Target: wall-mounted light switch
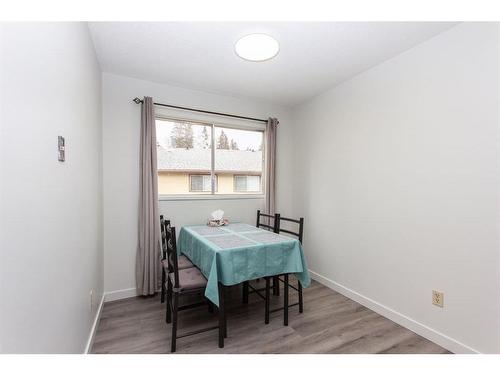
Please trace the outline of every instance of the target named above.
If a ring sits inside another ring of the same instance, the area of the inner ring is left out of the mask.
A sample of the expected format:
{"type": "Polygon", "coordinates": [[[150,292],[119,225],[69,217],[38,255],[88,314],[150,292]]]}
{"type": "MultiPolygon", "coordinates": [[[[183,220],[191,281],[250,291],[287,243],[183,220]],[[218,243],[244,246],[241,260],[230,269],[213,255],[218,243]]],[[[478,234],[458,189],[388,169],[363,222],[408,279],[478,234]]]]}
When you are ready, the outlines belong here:
{"type": "Polygon", "coordinates": [[[61,136],[58,136],[58,159],[60,162],[64,162],[65,160],[65,138],[61,136]]]}

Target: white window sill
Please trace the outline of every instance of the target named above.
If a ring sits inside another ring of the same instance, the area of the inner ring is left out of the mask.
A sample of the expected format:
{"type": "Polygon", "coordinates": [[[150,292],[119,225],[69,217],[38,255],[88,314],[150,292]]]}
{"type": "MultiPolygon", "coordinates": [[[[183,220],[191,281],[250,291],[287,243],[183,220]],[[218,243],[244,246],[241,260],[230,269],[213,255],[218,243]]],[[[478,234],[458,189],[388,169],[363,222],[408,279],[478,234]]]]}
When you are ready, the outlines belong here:
{"type": "Polygon", "coordinates": [[[193,194],[187,194],[185,195],[159,195],[159,201],[186,201],[209,200],[229,200],[252,199],[264,199],[266,195],[262,194],[228,194],[226,195],[222,194],[218,195],[204,194],[197,195],[193,194]]]}

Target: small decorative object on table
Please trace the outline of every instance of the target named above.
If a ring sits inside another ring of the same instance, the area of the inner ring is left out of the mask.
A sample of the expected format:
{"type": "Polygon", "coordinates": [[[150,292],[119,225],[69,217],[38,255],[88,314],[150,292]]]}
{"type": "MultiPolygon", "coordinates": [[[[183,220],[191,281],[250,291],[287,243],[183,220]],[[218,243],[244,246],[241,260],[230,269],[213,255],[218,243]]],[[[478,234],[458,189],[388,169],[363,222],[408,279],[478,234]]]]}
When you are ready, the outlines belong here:
{"type": "Polygon", "coordinates": [[[225,218],[223,218],[224,211],[223,211],[219,209],[211,213],[211,218],[208,220],[207,225],[212,227],[216,227],[225,225],[229,224],[229,220],[225,218]]]}

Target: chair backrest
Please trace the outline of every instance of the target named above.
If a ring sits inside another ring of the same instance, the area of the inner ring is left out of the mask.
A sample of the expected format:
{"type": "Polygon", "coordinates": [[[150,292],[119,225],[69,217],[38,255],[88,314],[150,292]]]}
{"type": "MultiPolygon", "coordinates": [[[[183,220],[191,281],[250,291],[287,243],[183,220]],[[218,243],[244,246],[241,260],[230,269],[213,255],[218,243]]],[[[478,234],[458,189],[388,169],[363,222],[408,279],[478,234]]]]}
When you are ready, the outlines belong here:
{"type": "Polygon", "coordinates": [[[160,215],[161,238],[162,250],[162,260],[166,260],[167,246],[168,237],[169,233],[166,230],[167,225],[170,225],[170,220],[165,220],[163,215],[160,215]]]}
{"type": "Polygon", "coordinates": [[[178,261],[177,252],[175,227],[171,227],[169,222],[166,226],[167,238],[168,236],[167,245],[167,257],[168,267],[169,273],[174,273],[174,287],[178,287],[179,285],[178,261]]]}
{"type": "Polygon", "coordinates": [[[300,243],[302,243],[303,239],[304,227],[304,218],[302,217],[298,219],[294,219],[283,217],[280,216],[278,220],[277,231],[276,233],[280,233],[283,232],[297,237],[300,243]],[[281,221],[296,223],[294,224],[298,224],[298,232],[296,232],[286,229],[281,228],[281,221]]]}
{"type": "Polygon", "coordinates": [[[280,214],[278,214],[272,215],[263,213],[262,214],[260,210],[257,210],[257,214],[256,227],[260,228],[261,227],[268,228],[266,229],[271,230],[275,233],[278,233],[279,229],[279,226],[280,214]],[[267,218],[268,219],[268,223],[266,224],[261,222],[261,217],[267,218]],[[270,225],[271,220],[273,221],[273,225],[270,225]]]}

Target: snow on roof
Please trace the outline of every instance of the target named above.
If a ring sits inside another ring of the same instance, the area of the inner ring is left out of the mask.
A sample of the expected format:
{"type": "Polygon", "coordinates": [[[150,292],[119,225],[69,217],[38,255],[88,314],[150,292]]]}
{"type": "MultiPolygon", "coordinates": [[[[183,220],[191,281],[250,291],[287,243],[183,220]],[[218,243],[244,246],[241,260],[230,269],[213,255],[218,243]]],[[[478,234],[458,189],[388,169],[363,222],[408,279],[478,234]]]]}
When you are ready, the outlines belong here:
{"type": "MultiPolygon", "coordinates": [[[[157,151],[158,166],[157,167],[159,171],[211,171],[211,149],[193,149],[174,148],[168,149],[158,146],[157,151]]],[[[215,171],[222,172],[246,172],[261,173],[263,163],[261,151],[225,150],[217,149],[215,153],[215,171]]]]}

